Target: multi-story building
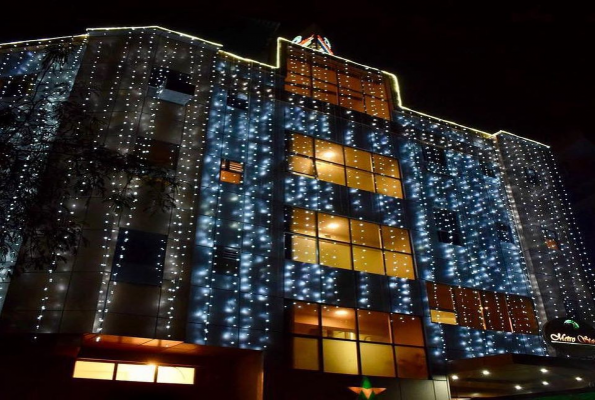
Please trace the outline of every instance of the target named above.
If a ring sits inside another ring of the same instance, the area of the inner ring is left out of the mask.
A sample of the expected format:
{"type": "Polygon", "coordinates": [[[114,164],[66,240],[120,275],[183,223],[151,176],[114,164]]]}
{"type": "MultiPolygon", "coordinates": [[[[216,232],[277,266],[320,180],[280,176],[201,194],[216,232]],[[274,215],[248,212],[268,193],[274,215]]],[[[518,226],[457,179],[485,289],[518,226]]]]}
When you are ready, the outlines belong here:
{"type": "MultiPolygon", "coordinates": [[[[77,88],[86,113],[102,122],[96,143],[118,153],[142,152],[149,162],[168,167],[182,184],[173,209],[154,213],[145,212],[142,182],[137,182],[138,199],[132,208],[117,212],[107,207],[101,196],[69,199],[72,219],[83,223],[86,241],[63,265],[3,278],[0,326],[4,337],[2,349],[3,391],[26,398],[106,398],[132,397],[260,399],[351,399],[367,376],[381,399],[439,399],[500,396],[585,388],[595,382],[591,363],[565,357],[545,342],[540,332],[546,322],[558,318],[595,322],[585,251],[549,146],[502,131],[491,134],[405,108],[395,75],[333,55],[329,41],[319,36],[278,41],[274,63],[269,65],[225,52],[221,45],[158,27],[93,29],[79,36],[5,44],[0,47],[0,95],[5,106],[17,95],[32,95],[31,82],[77,88]],[[48,45],[72,48],[64,67],[39,74],[48,45]]],[[[361,399],[371,393],[365,383],[361,399]]],[[[114,178],[113,192],[123,183],[114,178]]]]}

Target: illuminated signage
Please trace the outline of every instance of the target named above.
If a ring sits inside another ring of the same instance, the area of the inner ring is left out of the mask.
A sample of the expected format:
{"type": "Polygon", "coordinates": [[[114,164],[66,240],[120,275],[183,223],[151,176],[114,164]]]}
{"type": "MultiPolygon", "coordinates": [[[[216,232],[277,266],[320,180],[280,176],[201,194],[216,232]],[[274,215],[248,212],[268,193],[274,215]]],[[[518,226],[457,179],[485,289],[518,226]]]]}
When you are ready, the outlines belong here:
{"type": "Polygon", "coordinates": [[[561,352],[571,355],[583,355],[595,353],[595,329],[591,326],[583,321],[575,319],[559,318],[550,321],[546,323],[543,330],[544,338],[547,343],[561,352]]]}

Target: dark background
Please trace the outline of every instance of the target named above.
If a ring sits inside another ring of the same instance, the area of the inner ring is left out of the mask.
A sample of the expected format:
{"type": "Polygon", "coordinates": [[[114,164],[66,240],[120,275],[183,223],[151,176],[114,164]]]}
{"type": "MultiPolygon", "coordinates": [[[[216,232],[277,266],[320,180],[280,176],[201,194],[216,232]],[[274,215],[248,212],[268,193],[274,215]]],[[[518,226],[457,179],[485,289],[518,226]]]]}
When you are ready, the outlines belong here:
{"type": "Polygon", "coordinates": [[[109,1],[22,3],[20,12],[9,12],[5,7],[0,15],[0,42],[84,33],[86,27],[157,25],[222,43],[225,49],[240,55],[266,61],[270,48],[278,35],[291,39],[316,22],[330,40],[337,55],[395,73],[399,77],[404,103],[408,107],[489,132],[504,130],[551,145],[560,163],[571,198],[591,254],[595,237],[595,136],[591,121],[595,104],[595,61],[592,55],[595,45],[595,4],[579,5],[574,2],[562,1],[550,4],[534,2],[492,2],[424,1],[364,2],[332,1],[270,3],[251,1],[214,1],[210,2],[171,0],[156,2],[132,0],[109,1]]]}

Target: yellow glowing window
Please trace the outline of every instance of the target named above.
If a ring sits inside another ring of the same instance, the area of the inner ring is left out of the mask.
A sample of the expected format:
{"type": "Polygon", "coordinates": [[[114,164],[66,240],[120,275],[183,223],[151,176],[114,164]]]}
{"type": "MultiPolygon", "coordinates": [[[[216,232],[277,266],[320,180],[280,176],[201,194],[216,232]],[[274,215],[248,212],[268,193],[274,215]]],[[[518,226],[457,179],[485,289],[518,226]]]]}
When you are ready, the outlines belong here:
{"type": "Polygon", "coordinates": [[[363,221],[351,220],[351,231],[352,243],[357,244],[368,246],[370,247],[381,248],[381,244],[380,229],[379,225],[363,221]]]}
{"type": "Polygon", "coordinates": [[[396,178],[400,178],[400,173],[399,168],[398,161],[389,157],[384,156],[376,154],[373,155],[374,165],[374,172],[391,177],[396,178]]]}
{"type": "Polygon", "coordinates": [[[363,98],[350,94],[348,95],[341,95],[340,100],[341,106],[360,112],[364,113],[365,111],[364,105],[363,98]]]}
{"type": "Polygon", "coordinates": [[[365,343],[359,343],[362,372],[363,375],[391,377],[395,377],[395,366],[393,356],[393,350],[392,346],[388,345],[365,343]]]}
{"type": "Polygon", "coordinates": [[[319,240],[320,265],[323,265],[335,268],[346,269],[352,269],[351,260],[351,246],[348,244],[324,240],[319,240]]]}
{"type": "Polygon", "coordinates": [[[220,181],[230,183],[237,184],[241,183],[244,170],[242,163],[225,159],[221,159],[221,168],[220,181]]]}
{"type": "Polygon", "coordinates": [[[321,314],[322,316],[322,324],[323,336],[333,338],[339,339],[356,340],[356,321],[355,310],[350,308],[323,306],[321,314]]]}
{"type": "Polygon", "coordinates": [[[295,173],[309,176],[311,177],[315,176],[314,163],[312,159],[305,157],[294,155],[289,156],[289,170],[295,173]]]}
{"type": "Polygon", "coordinates": [[[371,192],[375,192],[374,176],[372,173],[351,168],[346,168],[347,176],[347,186],[371,192]]]}
{"type": "Polygon", "coordinates": [[[349,147],[345,147],[345,160],[347,166],[356,168],[367,171],[372,172],[372,163],[371,154],[368,152],[349,147]]]}
{"type": "Polygon", "coordinates": [[[313,304],[301,302],[297,302],[292,305],[292,332],[304,335],[316,336],[320,336],[319,311],[319,307],[317,304],[313,304]]]}
{"type": "Polygon", "coordinates": [[[343,146],[330,142],[318,139],[316,139],[315,144],[316,158],[322,160],[332,162],[338,164],[344,164],[343,146]]]}
{"type": "Polygon", "coordinates": [[[310,96],[310,90],[309,86],[304,86],[294,83],[289,83],[291,84],[286,84],[284,88],[286,91],[305,96],[310,96]]]}
{"type": "Polygon", "coordinates": [[[415,273],[413,264],[413,260],[411,255],[388,251],[385,251],[384,254],[386,269],[386,275],[409,279],[415,279],[415,273]]]}
{"type": "Polygon", "coordinates": [[[345,186],[346,184],[345,174],[345,170],[343,166],[338,165],[322,161],[316,160],[316,165],[317,175],[318,179],[329,182],[345,186]]]}
{"type": "Polygon", "coordinates": [[[379,175],[375,175],[376,181],[376,189],[377,193],[392,197],[400,198],[404,197],[400,180],[384,176],[379,175]]]}
{"type": "Polygon", "coordinates": [[[303,209],[295,208],[291,210],[291,214],[290,231],[292,232],[310,236],[316,236],[316,212],[303,209]]]}
{"type": "Polygon", "coordinates": [[[424,342],[422,324],[420,318],[416,316],[395,314],[391,315],[391,319],[393,338],[393,343],[396,344],[407,345],[420,347],[424,347],[424,342]]]}
{"type": "Polygon", "coordinates": [[[444,311],[436,310],[430,310],[431,321],[435,323],[447,324],[452,325],[458,325],[457,318],[457,314],[453,312],[444,311]]]}
{"type": "Polygon", "coordinates": [[[320,238],[340,241],[345,242],[350,242],[349,229],[349,221],[347,218],[323,213],[318,213],[318,234],[320,238]]]}
{"type": "Polygon", "coordinates": [[[406,253],[411,253],[411,248],[408,231],[404,229],[385,226],[382,226],[382,236],[383,244],[384,248],[388,250],[401,252],[406,253]]]}
{"type": "Polygon", "coordinates": [[[317,258],[316,239],[300,236],[291,236],[291,254],[292,260],[300,262],[315,264],[317,263],[317,258]]]}
{"type": "Polygon", "coordinates": [[[319,370],[319,351],[318,346],[319,340],[311,338],[293,337],[293,368],[297,369],[314,370],[319,370]]]}
{"type": "Polygon", "coordinates": [[[302,155],[310,157],[314,157],[313,138],[295,133],[291,135],[290,150],[291,152],[302,155]]]}
{"type": "Polygon", "coordinates": [[[360,271],[377,274],[385,275],[385,271],[382,251],[378,249],[357,246],[353,246],[353,259],[354,269],[360,271]]]}
{"type": "Polygon", "coordinates": [[[394,347],[397,364],[397,374],[399,378],[418,379],[427,379],[428,373],[425,350],[423,348],[415,347],[410,347],[396,346],[394,347]]]}
{"type": "Polygon", "coordinates": [[[74,378],[95,379],[104,380],[112,380],[114,372],[115,367],[114,363],[103,362],[83,361],[76,361],[74,370],[73,375],[74,378]]]}
{"type": "Polygon", "coordinates": [[[356,342],[327,339],[323,339],[323,363],[325,372],[357,375],[358,371],[357,346],[356,342]]]}
{"type": "Polygon", "coordinates": [[[358,318],[358,339],[361,341],[379,342],[386,343],[391,343],[390,322],[388,313],[363,310],[358,310],[357,314],[358,318]]]}
{"type": "Polygon", "coordinates": [[[148,382],[154,382],[155,378],[155,373],[156,365],[125,364],[118,364],[117,369],[116,376],[116,380],[123,381],[148,382]]]}
{"type": "Polygon", "coordinates": [[[162,366],[158,366],[157,371],[157,378],[156,382],[159,383],[184,384],[193,384],[194,382],[195,369],[186,367],[162,366]]]}

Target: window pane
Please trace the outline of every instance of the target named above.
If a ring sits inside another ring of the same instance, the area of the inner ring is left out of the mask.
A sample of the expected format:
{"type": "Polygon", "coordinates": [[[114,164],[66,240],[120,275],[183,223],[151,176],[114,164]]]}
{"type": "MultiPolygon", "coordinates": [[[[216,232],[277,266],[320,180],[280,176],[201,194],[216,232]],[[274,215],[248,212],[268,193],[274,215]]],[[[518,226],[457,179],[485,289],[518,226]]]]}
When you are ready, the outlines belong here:
{"type": "Polygon", "coordinates": [[[299,86],[295,84],[286,84],[284,87],[285,90],[289,92],[294,93],[305,96],[310,96],[311,92],[309,87],[299,86]]]}
{"type": "Polygon", "coordinates": [[[376,154],[373,155],[374,165],[374,172],[380,174],[386,175],[395,178],[400,178],[399,165],[397,160],[392,158],[376,154]]]}
{"type": "Polygon", "coordinates": [[[409,347],[395,346],[395,354],[397,362],[397,373],[399,378],[420,379],[427,379],[428,375],[425,351],[423,348],[409,347]]]}
{"type": "Polygon", "coordinates": [[[360,356],[363,375],[378,376],[391,377],[395,377],[395,369],[392,346],[388,345],[365,343],[360,343],[360,356]]]}
{"type": "Polygon", "coordinates": [[[362,92],[361,77],[352,75],[347,73],[343,73],[339,72],[338,77],[340,86],[343,88],[347,88],[358,92],[362,92]]]}
{"type": "Polygon", "coordinates": [[[447,311],[430,310],[431,316],[431,321],[435,323],[447,324],[454,325],[458,325],[456,313],[447,311]]]}
{"type": "Polygon", "coordinates": [[[349,221],[347,218],[323,213],[318,213],[318,235],[320,238],[340,241],[345,242],[350,242],[349,229],[349,221]]]}
{"type": "Polygon", "coordinates": [[[294,153],[312,157],[314,156],[313,145],[313,138],[294,133],[292,133],[291,136],[290,151],[294,153]]]}
{"type": "Polygon", "coordinates": [[[220,181],[225,182],[236,184],[240,184],[242,179],[241,180],[242,176],[241,174],[223,170],[221,172],[220,181]]]}
{"type": "Polygon", "coordinates": [[[437,283],[430,282],[426,282],[426,286],[428,293],[428,297],[429,303],[431,308],[445,310],[454,311],[454,298],[453,293],[450,286],[437,283]]]}
{"type": "Polygon", "coordinates": [[[483,320],[483,312],[479,292],[475,290],[467,288],[454,287],[453,289],[455,296],[455,303],[457,312],[458,322],[459,325],[470,327],[477,329],[486,329],[483,320]]]}
{"type": "Polygon", "coordinates": [[[338,268],[352,270],[351,259],[351,245],[338,242],[319,240],[320,265],[323,265],[338,268]]]}
{"type": "Polygon", "coordinates": [[[372,170],[372,163],[371,154],[368,152],[348,147],[345,147],[345,161],[347,166],[353,167],[371,172],[372,170]]]}
{"type": "Polygon", "coordinates": [[[316,139],[315,144],[316,158],[319,159],[339,164],[344,164],[343,148],[340,144],[333,143],[318,139],[316,139]]]}
{"type": "Polygon", "coordinates": [[[347,186],[371,192],[375,192],[374,177],[372,173],[350,168],[347,168],[347,186]]]}
{"type": "Polygon", "coordinates": [[[180,367],[158,366],[157,373],[157,378],[156,382],[161,383],[186,384],[194,384],[195,369],[186,367],[180,367]]]}
{"type": "Polygon", "coordinates": [[[367,114],[376,116],[382,118],[386,119],[390,119],[390,110],[388,102],[384,100],[380,100],[369,96],[365,96],[365,105],[367,114]]]}
{"type": "Polygon", "coordinates": [[[298,369],[315,370],[319,370],[319,360],[318,339],[309,338],[293,337],[293,368],[298,369]]]}
{"type": "Polygon", "coordinates": [[[386,269],[386,275],[415,280],[415,273],[414,269],[412,256],[407,254],[399,253],[395,252],[385,251],[384,253],[386,269]]]}
{"type": "Polygon", "coordinates": [[[358,337],[360,341],[365,341],[391,343],[390,330],[389,314],[381,312],[359,310],[358,313],[359,335],[358,337]]]}
{"type": "Polygon", "coordinates": [[[315,213],[316,212],[297,208],[293,208],[295,209],[291,209],[291,215],[290,232],[298,233],[310,236],[316,236],[316,218],[315,213]]]}
{"type": "Polygon", "coordinates": [[[292,305],[292,333],[316,336],[320,336],[319,317],[319,307],[317,304],[313,304],[301,302],[298,302],[292,305]]]}
{"type": "Polygon", "coordinates": [[[313,82],[313,86],[315,89],[319,89],[322,91],[332,93],[335,97],[337,94],[337,86],[318,79],[314,79],[313,82]]]}
{"type": "Polygon", "coordinates": [[[392,178],[379,175],[375,175],[376,183],[376,189],[377,193],[393,197],[399,198],[403,198],[403,193],[401,184],[400,180],[392,178]]]}
{"type": "Polygon", "coordinates": [[[354,269],[360,271],[377,274],[384,275],[385,273],[382,251],[378,249],[369,248],[357,246],[353,246],[353,255],[354,269]]]}
{"type": "Polygon", "coordinates": [[[348,108],[359,112],[364,113],[365,111],[363,99],[358,93],[358,96],[353,96],[341,95],[340,99],[340,103],[342,107],[348,108]]]}
{"type": "Polygon", "coordinates": [[[388,250],[401,252],[411,254],[411,247],[409,237],[409,232],[405,229],[390,227],[386,226],[382,226],[382,239],[384,248],[388,250]]]}
{"type": "Polygon", "coordinates": [[[316,239],[296,235],[291,237],[291,250],[292,260],[302,262],[313,264],[317,264],[316,249],[316,239]]]}
{"type": "Polygon", "coordinates": [[[345,186],[346,184],[344,167],[322,161],[316,161],[317,178],[321,180],[345,186]]]}
{"type": "Polygon", "coordinates": [[[296,72],[300,74],[306,75],[310,75],[311,74],[310,69],[311,67],[309,63],[304,61],[303,59],[299,58],[290,57],[287,64],[288,72],[291,71],[296,72]]]}
{"type": "Polygon", "coordinates": [[[373,96],[379,99],[386,99],[386,93],[384,83],[382,80],[368,78],[363,80],[363,90],[366,95],[373,96]]]}
{"type": "Polygon", "coordinates": [[[314,89],[313,92],[312,97],[318,100],[319,100],[334,104],[338,104],[338,100],[337,97],[336,92],[324,90],[322,89],[314,89]]]}
{"type": "Polygon", "coordinates": [[[424,341],[421,321],[419,317],[399,314],[392,314],[391,318],[393,337],[393,343],[398,344],[424,347],[424,341]]]}
{"type": "Polygon", "coordinates": [[[74,378],[97,379],[104,380],[112,380],[115,364],[113,363],[102,362],[82,361],[76,361],[74,370],[73,375],[74,378]]]}
{"type": "Polygon", "coordinates": [[[116,380],[125,381],[150,382],[154,382],[155,376],[155,365],[122,364],[118,364],[116,376],[116,380]]]}
{"type": "Polygon", "coordinates": [[[354,309],[329,306],[322,306],[322,322],[323,336],[332,338],[354,340],[356,339],[356,334],[355,311],[354,309]]]}
{"type": "Polygon", "coordinates": [[[312,74],[315,79],[317,79],[335,84],[337,84],[337,75],[335,70],[327,67],[324,61],[320,64],[312,64],[312,74]]]}
{"type": "Polygon", "coordinates": [[[310,77],[305,76],[300,74],[289,72],[288,73],[286,79],[286,83],[295,84],[300,85],[298,86],[308,87],[310,84],[310,77]]]}
{"type": "Polygon", "coordinates": [[[539,330],[535,315],[533,303],[531,299],[525,297],[513,295],[506,295],[507,304],[514,332],[521,333],[536,334],[539,330]]]}
{"type": "Polygon", "coordinates": [[[323,339],[323,348],[324,372],[335,373],[358,375],[358,370],[357,355],[356,342],[323,339]]]}
{"type": "Polygon", "coordinates": [[[486,323],[486,329],[491,330],[512,332],[508,308],[506,304],[505,295],[501,293],[482,291],[481,296],[485,325],[486,323]]]}
{"type": "Polygon", "coordinates": [[[351,220],[351,237],[352,243],[357,244],[378,248],[381,248],[380,226],[379,225],[363,221],[351,220]]]}
{"type": "Polygon", "coordinates": [[[313,177],[315,176],[314,164],[314,160],[302,156],[290,155],[289,158],[289,170],[295,173],[301,174],[313,177]]]}

